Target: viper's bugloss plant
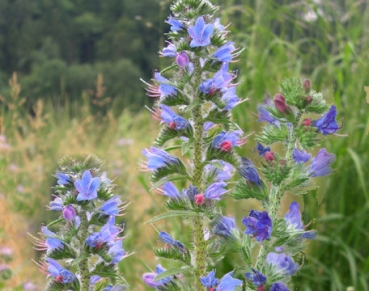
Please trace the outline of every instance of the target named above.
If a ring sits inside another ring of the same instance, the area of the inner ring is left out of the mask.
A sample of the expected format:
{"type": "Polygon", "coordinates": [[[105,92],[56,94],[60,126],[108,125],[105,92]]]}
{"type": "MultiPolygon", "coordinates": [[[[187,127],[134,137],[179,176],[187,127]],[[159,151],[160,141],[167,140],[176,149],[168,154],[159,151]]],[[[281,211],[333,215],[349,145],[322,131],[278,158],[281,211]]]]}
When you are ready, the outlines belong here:
{"type": "Polygon", "coordinates": [[[155,250],[155,255],[163,259],[163,265],[158,265],[155,272],[145,273],[142,277],[145,284],[158,290],[259,290],[288,290],[291,276],[302,267],[292,258],[304,250],[306,239],[315,239],[315,231],[306,230],[301,218],[300,206],[294,201],[286,214],[279,213],[282,197],[287,191],[297,195],[305,193],[313,186],[312,177],[329,175],[335,156],[322,148],[312,160],[311,154],[305,151],[314,147],[326,135],[333,134],[340,128],[336,120],[336,108],[327,104],[320,93],[314,92],[309,81],[302,81],[298,78],[285,79],[280,84],[280,92],[272,99],[267,99],[257,107],[260,122],[265,123],[261,133],[257,135],[255,149],[259,154],[261,161],[254,162],[248,157],[239,157],[236,149],[246,142],[246,137],[231,115],[231,110],[243,101],[236,94],[236,73],[229,70],[229,63],[236,61],[242,50],[229,41],[227,28],[214,15],[218,8],[206,0],[177,0],[171,7],[172,12],[167,21],[170,26],[167,44],[159,55],[173,60],[172,64],[160,72],[155,72],[151,83],[146,83],[148,96],[154,98],[153,118],[161,121],[161,131],[151,147],[142,151],[147,160],[142,165],[142,169],[151,171],[152,186],[169,199],[165,204],[166,212],[150,221],[178,217],[186,221],[187,232],[192,234],[191,244],[182,244],[181,239],[161,230],[158,236],[167,247],[155,250]],[[221,201],[230,197],[238,200],[254,198],[261,202],[264,211],[253,210],[242,221],[244,227],[242,231],[238,231],[233,217],[225,217],[222,212],[221,201]],[[221,263],[227,249],[238,252],[244,263],[235,265],[233,271],[217,278],[215,270],[221,263]],[[283,146],[276,151],[273,145],[278,143],[283,146]],[[230,182],[231,177],[239,180],[230,182]]]}
{"type": "Polygon", "coordinates": [[[47,275],[48,282],[45,290],[55,291],[60,290],[86,291],[97,290],[124,290],[126,285],[123,277],[119,275],[117,264],[129,254],[123,249],[123,227],[116,223],[116,216],[121,215],[127,204],[123,203],[118,195],[113,192],[114,186],[106,176],[105,172],[101,172],[101,162],[95,157],[90,155],[76,158],[67,157],[61,160],[59,167],[55,175],[57,183],[53,190],[53,198],[48,207],[51,211],[57,212],[59,216],[56,220],[41,228],[40,238],[35,239],[36,250],[45,251],[39,264],[41,271],[47,275]]]}

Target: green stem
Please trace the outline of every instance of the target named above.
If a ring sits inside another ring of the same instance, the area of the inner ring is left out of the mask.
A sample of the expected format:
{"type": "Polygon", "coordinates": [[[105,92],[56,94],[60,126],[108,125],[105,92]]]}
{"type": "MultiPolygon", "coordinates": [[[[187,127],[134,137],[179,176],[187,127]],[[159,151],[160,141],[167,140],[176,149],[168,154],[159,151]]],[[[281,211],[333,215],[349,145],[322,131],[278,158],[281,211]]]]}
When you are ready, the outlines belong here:
{"type": "Polygon", "coordinates": [[[86,241],[88,234],[88,222],[87,218],[86,211],[82,210],[80,217],[81,218],[80,231],[80,245],[81,249],[80,252],[80,256],[84,256],[85,256],[81,261],[80,260],[79,267],[80,272],[81,280],[80,278],[81,284],[81,291],[87,291],[89,290],[90,280],[90,276],[88,266],[88,257],[85,255],[84,250],[85,241],[86,241]]]}
{"type": "MultiPolygon", "coordinates": [[[[201,112],[201,103],[196,100],[192,101],[199,103],[192,109],[192,114],[194,121],[194,169],[192,181],[193,185],[197,187],[198,191],[202,192],[202,178],[203,164],[202,160],[203,152],[203,125],[204,123],[201,112]]],[[[195,280],[196,290],[205,290],[200,281],[200,276],[205,276],[206,272],[206,243],[204,236],[203,215],[199,213],[199,216],[194,219],[194,234],[195,256],[195,280]]],[[[201,80],[201,68],[198,58],[195,62],[195,67],[193,77],[193,96],[197,96],[199,87],[201,80]]]]}
{"type": "MultiPolygon", "coordinates": [[[[279,185],[272,185],[269,196],[268,206],[267,211],[272,221],[274,221],[277,217],[277,213],[280,207],[281,203],[285,190],[287,180],[285,180],[279,185]]],[[[287,142],[287,150],[285,156],[286,163],[285,166],[289,166],[293,163],[292,159],[292,155],[293,151],[297,138],[296,134],[295,129],[299,124],[302,113],[300,111],[296,116],[293,128],[289,134],[287,142]]],[[[273,243],[269,240],[263,242],[260,248],[258,256],[255,265],[255,269],[260,268],[262,264],[266,261],[266,257],[270,250],[273,243]]]]}

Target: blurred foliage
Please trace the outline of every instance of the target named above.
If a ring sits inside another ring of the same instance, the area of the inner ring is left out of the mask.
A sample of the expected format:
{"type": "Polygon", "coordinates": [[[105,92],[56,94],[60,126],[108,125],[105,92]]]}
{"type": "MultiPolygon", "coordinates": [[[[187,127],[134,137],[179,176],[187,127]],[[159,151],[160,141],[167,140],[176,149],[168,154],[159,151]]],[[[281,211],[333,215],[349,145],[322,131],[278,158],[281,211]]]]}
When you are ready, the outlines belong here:
{"type": "MultiPolygon", "coordinates": [[[[66,154],[93,153],[106,160],[107,176],[117,176],[116,182],[122,191],[122,198],[133,202],[123,220],[130,231],[126,245],[127,251],[136,251],[135,255],[122,262],[121,268],[134,290],[141,290],[140,274],[147,271],[155,265],[151,249],[156,244],[155,231],[143,224],[148,218],[161,213],[162,197],[148,193],[148,179],[137,171],[142,149],[149,146],[158,128],[147,112],[131,114],[126,107],[138,110],[148,99],[138,78],[151,79],[152,70],[161,68],[157,52],[164,44],[163,34],[169,27],[163,22],[167,15],[170,1],[148,0],[78,0],[1,0],[0,5],[0,82],[1,134],[7,138],[0,146],[1,192],[9,208],[23,216],[17,219],[26,225],[31,233],[35,234],[40,221],[47,222],[49,213],[43,210],[50,198],[56,161],[66,154]],[[12,76],[8,86],[8,79],[15,70],[19,74],[12,76]]],[[[305,0],[266,0],[262,1],[246,0],[211,1],[221,6],[221,20],[223,24],[230,23],[229,29],[237,46],[246,48],[239,61],[232,65],[239,75],[238,95],[243,98],[250,97],[249,101],[237,106],[234,115],[246,133],[259,130],[260,126],[256,121],[256,105],[268,94],[273,95],[278,92],[278,83],[283,77],[299,76],[311,79],[313,88],[323,93],[331,103],[336,103],[343,128],[338,132],[349,136],[336,136],[321,145],[337,155],[334,174],[317,181],[321,188],[304,196],[304,222],[311,221],[320,234],[316,241],[310,243],[304,266],[295,279],[295,289],[300,290],[322,290],[341,291],[351,286],[358,290],[369,291],[369,239],[368,148],[369,106],[365,101],[364,86],[369,86],[369,8],[366,0],[305,0]]],[[[1,243],[13,242],[13,248],[19,249],[18,262],[23,250],[29,252],[31,245],[29,241],[18,239],[15,232],[1,243]]],[[[236,221],[240,221],[256,204],[252,201],[246,204],[237,203],[236,221]]],[[[166,228],[179,238],[183,233],[184,223],[173,221],[166,228]]],[[[256,141],[250,141],[242,151],[244,155],[253,158],[256,141]]],[[[224,269],[233,268],[233,257],[225,258],[224,269]]],[[[234,202],[226,202],[231,208],[236,209],[234,202]]],[[[14,221],[11,212],[5,221],[14,221]]]]}

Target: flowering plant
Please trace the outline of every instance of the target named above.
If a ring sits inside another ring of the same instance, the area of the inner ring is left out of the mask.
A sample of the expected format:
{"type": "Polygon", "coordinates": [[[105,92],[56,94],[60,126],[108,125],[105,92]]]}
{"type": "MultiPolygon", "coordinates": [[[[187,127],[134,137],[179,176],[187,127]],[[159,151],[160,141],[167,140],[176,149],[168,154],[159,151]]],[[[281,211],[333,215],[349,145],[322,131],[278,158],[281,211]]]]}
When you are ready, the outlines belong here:
{"type": "Polygon", "coordinates": [[[192,235],[191,243],[187,245],[163,230],[157,235],[166,247],[155,250],[155,255],[163,260],[164,267],[158,264],[155,272],[144,273],[143,280],[147,285],[158,290],[271,290],[288,290],[290,278],[301,267],[292,257],[304,250],[306,239],[315,239],[316,233],[303,225],[299,204],[293,201],[283,219],[277,215],[285,192],[301,195],[311,189],[313,177],[329,175],[335,156],[322,148],[314,158],[306,150],[315,146],[324,136],[334,133],[340,128],[336,121],[336,108],[327,104],[320,93],[314,92],[309,81],[292,78],[280,82],[280,92],[272,99],[267,99],[258,106],[259,122],[266,122],[261,132],[256,138],[257,144],[255,148],[261,159],[261,167],[257,166],[248,158],[239,156],[236,149],[246,142],[247,137],[231,116],[231,110],[243,101],[236,94],[236,74],[229,70],[229,63],[235,61],[242,50],[227,40],[228,29],[214,15],[217,9],[207,0],[177,0],[171,7],[172,14],[167,21],[170,26],[168,45],[159,53],[163,57],[172,58],[174,63],[160,72],[155,72],[152,83],[146,83],[148,95],[156,100],[151,115],[161,122],[161,130],[152,147],[142,150],[146,160],[142,165],[143,170],[151,171],[152,186],[169,199],[165,204],[166,212],[153,218],[148,222],[177,217],[182,218],[192,235]],[[246,228],[244,232],[240,232],[233,217],[223,216],[222,201],[229,197],[239,200],[254,198],[261,202],[263,211],[253,210],[241,221],[246,228]],[[220,279],[216,278],[216,270],[229,250],[239,253],[242,261],[220,279]],[[283,148],[278,151],[272,149],[278,142],[283,148]],[[230,181],[238,172],[238,179],[236,183],[230,181]],[[314,120],[309,115],[323,115],[314,120]],[[259,253],[255,259],[250,254],[259,253]]]}
{"type": "Polygon", "coordinates": [[[79,290],[83,291],[96,290],[123,290],[125,280],[117,273],[117,264],[128,255],[122,247],[123,239],[122,234],[124,228],[115,224],[116,216],[120,215],[126,206],[117,195],[113,193],[114,186],[104,173],[100,171],[101,162],[93,156],[74,158],[64,158],[60,163],[60,167],[56,174],[57,184],[54,188],[54,198],[49,205],[49,209],[60,213],[58,219],[41,228],[41,237],[35,240],[36,249],[45,252],[39,265],[41,271],[48,275],[48,283],[45,290],[79,290]],[[51,230],[56,227],[56,231],[51,230]]]}

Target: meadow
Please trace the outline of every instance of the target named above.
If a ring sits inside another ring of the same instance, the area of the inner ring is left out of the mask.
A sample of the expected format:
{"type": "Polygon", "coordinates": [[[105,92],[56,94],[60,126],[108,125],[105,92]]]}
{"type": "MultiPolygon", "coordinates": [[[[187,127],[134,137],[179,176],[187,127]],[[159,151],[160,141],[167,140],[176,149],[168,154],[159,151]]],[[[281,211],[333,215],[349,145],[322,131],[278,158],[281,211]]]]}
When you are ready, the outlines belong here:
{"type": "MultiPolygon", "coordinates": [[[[235,117],[246,133],[257,132],[260,126],[257,122],[256,107],[267,94],[273,95],[278,92],[278,81],[285,77],[296,76],[310,79],[313,87],[324,94],[328,101],[337,105],[341,127],[339,134],[320,144],[337,156],[332,176],[319,178],[319,188],[304,196],[304,221],[312,221],[312,228],[319,230],[317,239],[310,243],[304,260],[305,265],[294,279],[296,290],[358,290],[369,291],[369,233],[368,148],[369,106],[366,102],[364,86],[369,86],[369,7],[365,1],[307,1],[303,2],[281,1],[239,1],[233,0],[221,5],[221,18],[223,23],[233,23],[229,27],[236,45],[246,47],[238,62],[233,65],[239,76],[238,96],[251,99],[234,109],[235,117]]],[[[32,259],[37,261],[39,255],[34,251],[30,234],[36,235],[41,226],[56,218],[45,208],[52,196],[52,188],[56,181],[53,175],[58,162],[64,155],[93,154],[104,160],[108,177],[113,178],[123,200],[131,202],[122,220],[127,228],[125,249],[133,254],[121,262],[120,269],[133,290],[146,290],[141,280],[141,274],[156,264],[151,248],[157,244],[154,227],[143,223],[151,217],[162,212],[163,197],[149,192],[150,185],[148,175],[137,170],[142,159],[141,150],[149,146],[158,131],[158,122],[152,119],[147,109],[133,110],[121,108],[106,93],[105,76],[99,75],[93,87],[85,89],[77,101],[61,90],[48,99],[30,95],[22,89],[22,81],[15,73],[9,76],[9,84],[0,89],[1,110],[0,115],[0,247],[6,246],[13,250],[13,276],[4,290],[12,290],[30,281],[42,289],[45,279],[32,259]],[[34,100],[31,107],[26,106],[28,98],[34,100]]],[[[243,205],[229,203],[228,207],[239,221],[256,202],[243,205]]],[[[254,155],[255,142],[252,135],[240,152],[247,156],[254,155]]],[[[179,221],[174,221],[165,227],[179,233],[182,226],[179,221]]],[[[135,94],[145,95],[143,88],[135,94]]]]}

